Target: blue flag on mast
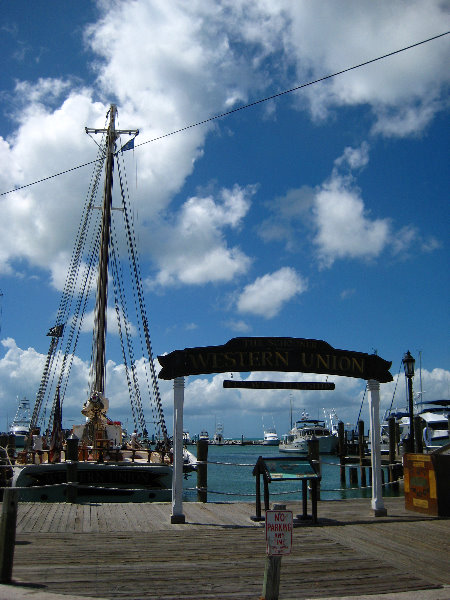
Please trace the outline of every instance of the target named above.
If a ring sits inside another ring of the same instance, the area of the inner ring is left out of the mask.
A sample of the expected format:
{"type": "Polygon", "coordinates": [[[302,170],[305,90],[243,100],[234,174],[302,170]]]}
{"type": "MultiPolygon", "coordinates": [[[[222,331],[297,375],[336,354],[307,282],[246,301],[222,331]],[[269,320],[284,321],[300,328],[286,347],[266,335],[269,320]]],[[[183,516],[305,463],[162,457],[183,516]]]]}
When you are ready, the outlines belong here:
{"type": "Polygon", "coordinates": [[[134,138],[133,138],[127,142],[121,149],[121,153],[122,152],[129,150],[134,149],[134,138]]]}

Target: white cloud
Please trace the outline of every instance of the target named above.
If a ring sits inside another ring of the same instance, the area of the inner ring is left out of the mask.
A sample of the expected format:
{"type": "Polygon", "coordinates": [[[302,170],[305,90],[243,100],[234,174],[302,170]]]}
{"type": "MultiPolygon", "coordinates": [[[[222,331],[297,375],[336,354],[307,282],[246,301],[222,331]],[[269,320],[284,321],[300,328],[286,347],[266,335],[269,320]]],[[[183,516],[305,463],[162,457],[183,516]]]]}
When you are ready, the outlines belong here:
{"type": "Polygon", "coordinates": [[[342,155],[335,160],[335,166],[341,169],[346,166],[351,170],[364,168],[368,164],[369,160],[369,146],[367,142],[363,142],[360,147],[356,148],[352,147],[346,147],[342,155]]]}
{"type": "Polygon", "coordinates": [[[307,289],[307,282],[293,269],[289,267],[284,267],[273,273],[265,275],[256,279],[253,283],[246,286],[237,301],[237,308],[240,313],[248,313],[264,317],[268,319],[275,317],[282,309],[284,305],[297,295],[304,293],[307,289]]]}
{"type": "Polygon", "coordinates": [[[184,203],[173,225],[168,222],[160,225],[154,239],[155,243],[154,252],[159,271],[155,280],[158,285],[171,285],[179,283],[190,284],[203,284],[208,282],[231,281],[237,276],[246,272],[250,264],[250,259],[237,247],[228,247],[224,233],[227,228],[238,229],[250,207],[250,200],[255,191],[253,186],[242,188],[236,186],[232,189],[222,189],[215,199],[212,195],[205,197],[191,197],[184,203]]]}
{"type": "MultiPolygon", "coordinates": [[[[283,46],[291,52],[296,68],[299,82],[316,79],[386,54],[444,32],[448,14],[444,3],[437,0],[417,0],[409,2],[373,3],[354,0],[344,3],[326,2],[318,20],[316,5],[308,2],[292,3],[287,7],[289,22],[283,33],[283,46]]],[[[325,119],[329,110],[337,106],[370,105],[375,118],[374,132],[389,136],[406,136],[421,131],[442,107],[445,89],[449,81],[448,69],[443,68],[448,54],[449,38],[441,38],[392,57],[346,73],[300,92],[299,99],[303,106],[307,97],[312,116],[325,119]]]]}
{"type": "MultiPolygon", "coordinates": [[[[142,141],[146,141],[260,96],[273,89],[304,82],[438,33],[445,21],[445,8],[438,0],[418,0],[408,3],[325,3],[319,20],[315,4],[304,2],[224,0],[214,3],[204,0],[182,4],[156,0],[150,3],[124,1],[104,4],[103,17],[89,27],[85,40],[96,56],[96,80],[87,85],[67,75],[63,78],[41,78],[34,82],[18,82],[14,102],[17,128],[7,141],[0,138],[0,186],[5,191],[94,159],[96,147],[84,132],[84,125],[104,127],[107,104],[97,98],[116,98],[119,106],[119,127],[140,127],[142,141]]],[[[387,135],[408,135],[420,132],[444,105],[443,89],[449,78],[444,66],[449,41],[444,38],[301,91],[297,102],[308,106],[314,115],[324,115],[335,106],[369,105],[375,115],[374,132],[387,135]]],[[[3,218],[0,227],[0,272],[13,273],[19,261],[51,270],[60,255],[70,252],[85,190],[78,172],[26,189],[0,200],[3,218]]],[[[211,123],[159,141],[156,153],[154,144],[142,145],[134,158],[125,158],[137,172],[138,187],[133,190],[133,203],[141,218],[142,233],[147,233],[189,176],[202,153],[207,134],[216,126],[211,123]]],[[[242,253],[214,248],[215,259],[185,275],[188,282],[215,280],[214,268],[221,263],[225,279],[245,269],[242,253]]],[[[166,268],[159,281],[171,283],[183,269],[166,268]]],[[[283,234],[267,227],[265,236],[283,234]]],[[[52,271],[54,281],[60,278],[52,271]]]]}
{"type": "Polygon", "coordinates": [[[317,247],[318,258],[323,267],[330,267],[336,259],[349,258],[359,258],[368,259],[377,257],[388,244],[391,226],[388,219],[378,219],[370,220],[358,190],[349,186],[344,179],[337,176],[325,183],[316,195],[314,213],[316,221],[317,233],[314,242],[317,247]]]}

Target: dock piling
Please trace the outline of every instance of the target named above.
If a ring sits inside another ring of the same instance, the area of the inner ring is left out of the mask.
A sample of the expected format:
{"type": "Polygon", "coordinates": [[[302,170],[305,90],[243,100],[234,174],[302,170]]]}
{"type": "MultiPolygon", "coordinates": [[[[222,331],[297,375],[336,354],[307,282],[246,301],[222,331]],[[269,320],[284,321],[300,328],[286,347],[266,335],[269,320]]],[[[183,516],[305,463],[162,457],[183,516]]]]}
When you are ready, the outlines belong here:
{"type": "Polygon", "coordinates": [[[12,578],[13,563],[16,533],[16,527],[19,490],[14,488],[7,488],[4,490],[2,511],[0,523],[0,583],[10,583],[12,578]]]}
{"type": "MultiPolygon", "coordinates": [[[[319,476],[321,475],[320,450],[319,452],[319,438],[314,438],[307,441],[308,447],[308,457],[313,463],[319,476]]],[[[320,500],[320,478],[317,483],[317,500],[320,500]]]]}
{"type": "Polygon", "coordinates": [[[208,441],[200,439],[197,442],[197,460],[199,464],[197,466],[197,501],[205,503],[207,502],[207,470],[208,448],[208,441]]]}

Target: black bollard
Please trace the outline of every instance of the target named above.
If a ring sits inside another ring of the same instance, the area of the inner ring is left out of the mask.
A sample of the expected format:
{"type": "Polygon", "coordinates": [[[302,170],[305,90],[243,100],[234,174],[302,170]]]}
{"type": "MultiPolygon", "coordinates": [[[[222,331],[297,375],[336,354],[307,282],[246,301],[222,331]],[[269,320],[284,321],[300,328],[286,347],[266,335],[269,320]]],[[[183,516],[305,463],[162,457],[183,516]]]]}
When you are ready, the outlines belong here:
{"type": "Polygon", "coordinates": [[[200,464],[197,465],[197,501],[205,503],[207,502],[207,469],[208,447],[208,440],[197,440],[197,460],[200,464]]]}

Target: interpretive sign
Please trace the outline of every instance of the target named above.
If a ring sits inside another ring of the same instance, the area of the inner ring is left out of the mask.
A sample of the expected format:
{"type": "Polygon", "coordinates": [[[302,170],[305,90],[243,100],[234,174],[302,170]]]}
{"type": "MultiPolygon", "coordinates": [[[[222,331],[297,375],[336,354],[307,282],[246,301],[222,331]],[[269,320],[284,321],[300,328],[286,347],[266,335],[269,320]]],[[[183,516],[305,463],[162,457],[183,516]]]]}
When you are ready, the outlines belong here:
{"type": "Polygon", "coordinates": [[[310,460],[311,459],[303,459],[287,457],[281,457],[279,458],[263,458],[262,461],[267,473],[269,481],[310,479],[319,477],[310,460]]]}
{"type": "Polygon", "coordinates": [[[282,510],[268,510],[266,513],[265,525],[267,554],[270,556],[277,555],[286,555],[291,553],[292,543],[293,521],[293,515],[292,511],[282,510]]]}
{"type": "Polygon", "coordinates": [[[167,355],[157,356],[162,368],[158,377],[166,380],[189,375],[229,372],[272,371],[320,373],[366,379],[373,379],[382,383],[392,381],[392,376],[389,370],[391,363],[374,354],[368,354],[335,349],[325,341],[312,339],[281,337],[243,337],[230,339],[225,345],[191,348],[174,351],[167,355]]]}
{"type": "Polygon", "coordinates": [[[223,388],[235,388],[258,389],[283,389],[306,390],[335,390],[335,384],[326,382],[284,382],[262,381],[249,381],[227,380],[223,380],[223,388]]]}
{"type": "Polygon", "coordinates": [[[404,459],[404,478],[405,508],[414,511],[430,515],[438,516],[437,490],[435,473],[430,455],[416,454],[405,454],[404,459]]]}

